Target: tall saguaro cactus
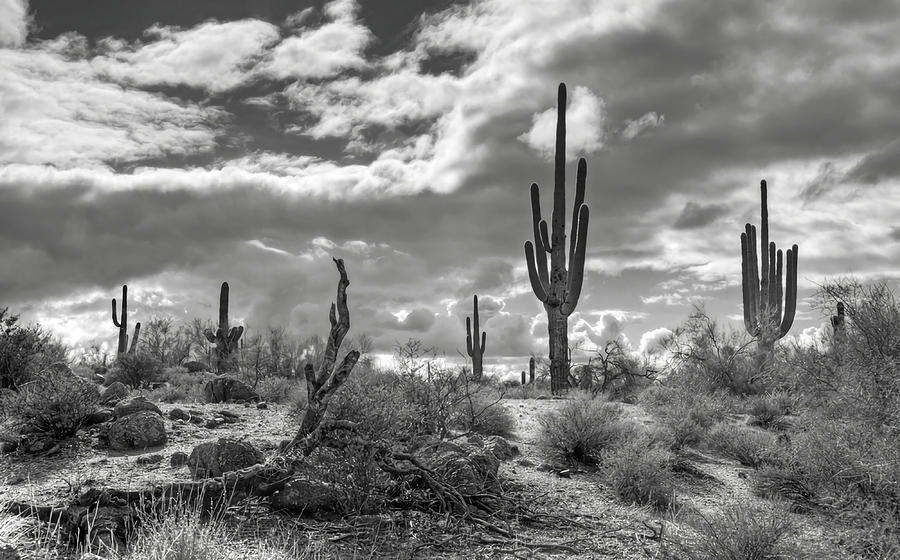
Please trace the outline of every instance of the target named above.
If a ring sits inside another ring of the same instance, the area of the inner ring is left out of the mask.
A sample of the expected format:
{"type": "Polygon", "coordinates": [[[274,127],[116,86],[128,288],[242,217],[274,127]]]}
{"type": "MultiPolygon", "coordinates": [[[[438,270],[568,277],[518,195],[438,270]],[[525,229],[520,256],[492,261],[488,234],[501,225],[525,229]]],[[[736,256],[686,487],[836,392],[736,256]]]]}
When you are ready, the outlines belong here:
{"type": "Polygon", "coordinates": [[[228,313],[229,309],[229,284],[223,281],[220,292],[218,327],[214,334],[210,328],[205,331],[205,336],[209,342],[215,344],[216,366],[216,371],[222,373],[231,369],[231,354],[237,351],[238,342],[244,331],[244,326],[229,327],[228,313]]]}
{"type": "Polygon", "coordinates": [[[480,344],[479,343],[479,331],[480,329],[477,294],[474,299],[473,323],[474,321],[474,335],[472,329],[472,322],[468,316],[466,319],[466,329],[467,335],[466,339],[467,345],[467,353],[472,358],[473,366],[473,379],[477,381],[481,379],[483,374],[483,354],[486,348],[486,333],[481,331],[480,344]]]}
{"type": "Polygon", "coordinates": [[[534,242],[528,241],[524,245],[529,277],[534,294],[543,303],[548,316],[549,349],[551,384],[551,393],[558,394],[567,386],[569,371],[568,339],[567,324],[568,316],[575,310],[582,287],[589,213],[588,206],[584,204],[584,198],[587,166],[584,158],[579,159],[577,167],[575,197],[568,251],[568,270],[566,251],[565,212],[566,98],[566,84],[560,84],[558,91],[558,113],[555,150],[553,210],[550,228],[541,216],[539,187],[535,182],[531,186],[531,199],[534,242]],[[546,253],[550,253],[550,265],[548,270],[546,253]]]}
{"type": "Polygon", "coordinates": [[[121,319],[117,318],[117,308],[116,299],[112,297],[112,318],[113,324],[119,329],[117,352],[117,357],[125,353],[133,354],[136,348],[142,323],[138,322],[135,325],[134,333],[131,340],[131,345],[129,349],[128,345],[127,322],[127,285],[123,285],[122,292],[121,319]]]}
{"type": "Polygon", "coordinates": [[[741,234],[742,262],[742,286],[744,321],[747,332],[758,340],[758,357],[761,366],[772,356],[775,341],[785,336],[791,327],[795,316],[797,296],[797,269],[798,247],[795,243],[787,252],[787,268],[784,284],[782,280],[783,266],[783,255],[774,242],[769,242],[767,199],[767,183],[763,179],[760,184],[761,194],[761,222],[760,257],[757,256],[756,227],[749,223],[745,224],[745,232],[741,234]]]}

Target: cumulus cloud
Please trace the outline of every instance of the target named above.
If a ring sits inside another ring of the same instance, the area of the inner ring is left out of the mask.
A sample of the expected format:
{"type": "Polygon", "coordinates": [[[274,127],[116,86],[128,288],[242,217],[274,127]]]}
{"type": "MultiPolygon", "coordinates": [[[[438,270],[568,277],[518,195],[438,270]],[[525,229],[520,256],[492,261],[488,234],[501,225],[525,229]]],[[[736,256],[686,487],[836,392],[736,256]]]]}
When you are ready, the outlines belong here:
{"type": "MultiPolygon", "coordinates": [[[[584,86],[576,86],[570,95],[566,115],[567,126],[566,133],[566,159],[571,160],[581,156],[585,156],[598,150],[603,146],[605,114],[605,102],[584,86]]],[[[554,156],[558,110],[554,107],[533,116],[533,121],[531,129],[518,138],[549,159],[554,156]]]]}
{"type": "Polygon", "coordinates": [[[226,91],[244,83],[252,77],[252,66],[280,36],[277,26],[258,20],[247,19],[227,22],[207,22],[188,29],[171,26],[154,25],[145,32],[148,42],[132,45],[113,39],[105,41],[106,54],[91,59],[91,65],[102,75],[119,82],[144,86],[151,85],[184,85],[214,92],[226,91]]]}
{"type": "Polygon", "coordinates": [[[219,122],[224,114],[220,109],[182,102],[157,94],[136,90],[128,90],[97,79],[88,62],[68,59],[65,53],[78,48],[78,37],[62,37],[44,51],[0,50],[0,111],[5,116],[0,123],[0,161],[5,163],[48,164],[61,168],[81,167],[92,168],[112,162],[121,162],[209,151],[215,146],[219,122]]]}
{"type": "Polygon", "coordinates": [[[266,60],[260,67],[260,71],[277,79],[298,79],[303,80],[333,77],[348,69],[357,69],[365,66],[364,50],[374,39],[369,29],[356,21],[357,3],[352,0],[336,0],[325,5],[324,12],[332,21],[314,29],[302,27],[295,30],[295,35],[285,38],[270,52],[266,60]]]}
{"type": "Polygon", "coordinates": [[[0,48],[12,48],[22,46],[25,42],[28,32],[28,24],[29,20],[27,15],[28,5],[27,0],[0,0],[0,48]]]}

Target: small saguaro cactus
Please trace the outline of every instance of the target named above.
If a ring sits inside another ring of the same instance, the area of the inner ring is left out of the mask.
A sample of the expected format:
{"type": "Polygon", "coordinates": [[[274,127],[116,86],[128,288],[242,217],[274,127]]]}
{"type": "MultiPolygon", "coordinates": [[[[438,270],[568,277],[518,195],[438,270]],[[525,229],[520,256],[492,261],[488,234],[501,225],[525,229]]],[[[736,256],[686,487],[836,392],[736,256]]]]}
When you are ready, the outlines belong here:
{"type": "Polygon", "coordinates": [[[543,303],[548,316],[549,347],[551,390],[552,394],[558,394],[568,385],[569,367],[567,318],[575,310],[582,287],[589,214],[588,206],[584,204],[586,176],[586,162],[584,158],[579,159],[577,167],[574,207],[568,249],[568,270],[566,253],[565,178],[566,148],[566,84],[560,84],[558,90],[558,112],[555,153],[553,209],[550,228],[541,216],[539,187],[535,182],[531,186],[531,201],[534,242],[529,241],[524,244],[525,253],[530,282],[535,295],[543,303]],[[549,270],[545,253],[550,253],[550,265],[549,270]]]}
{"type": "Polygon", "coordinates": [[[523,371],[521,371],[521,385],[524,386],[526,385],[526,373],[523,369],[523,371]]]}
{"type": "Polygon", "coordinates": [[[744,322],[747,333],[757,339],[759,365],[763,366],[772,356],[775,341],[784,337],[792,326],[796,310],[797,294],[797,269],[798,247],[795,243],[787,252],[787,271],[782,282],[783,264],[783,255],[774,242],[769,242],[767,200],[767,183],[763,179],[760,184],[761,194],[761,220],[760,257],[757,256],[756,227],[749,223],[745,224],[745,232],[741,234],[742,262],[742,287],[744,322]]]}
{"type": "Polygon", "coordinates": [[[131,347],[128,346],[127,321],[127,285],[123,285],[122,292],[121,319],[117,318],[117,308],[116,299],[112,297],[112,319],[114,326],[118,328],[119,332],[118,336],[117,357],[125,353],[132,354],[135,352],[142,324],[138,321],[135,325],[134,333],[131,339],[131,347]]]}
{"type": "Polygon", "coordinates": [[[535,358],[532,356],[529,361],[529,384],[533,384],[535,380],[535,358]]]}
{"type": "Polygon", "coordinates": [[[468,316],[466,319],[466,331],[467,353],[472,359],[473,366],[472,370],[473,372],[472,378],[477,381],[481,379],[483,374],[483,354],[486,348],[486,333],[481,331],[480,341],[479,345],[479,333],[480,327],[477,294],[474,297],[474,309],[473,313],[474,321],[474,334],[472,328],[472,322],[468,316]]]}
{"type": "Polygon", "coordinates": [[[238,343],[244,331],[244,326],[229,327],[228,313],[229,309],[229,287],[227,282],[222,282],[220,293],[218,327],[214,334],[211,329],[207,329],[204,334],[209,342],[215,344],[216,371],[220,373],[228,371],[232,367],[231,355],[238,350],[238,343]]]}

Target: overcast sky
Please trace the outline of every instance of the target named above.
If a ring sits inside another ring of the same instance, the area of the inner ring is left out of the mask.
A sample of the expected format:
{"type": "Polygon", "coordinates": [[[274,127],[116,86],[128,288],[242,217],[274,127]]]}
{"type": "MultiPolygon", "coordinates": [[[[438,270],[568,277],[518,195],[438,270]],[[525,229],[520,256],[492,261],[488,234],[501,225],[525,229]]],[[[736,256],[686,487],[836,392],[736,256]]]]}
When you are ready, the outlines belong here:
{"type": "Polygon", "coordinates": [[[465,351],[465,317],[477,292],[487,338],[486,367],[522,369],[530,353],[547,354],[546,318],[528,283],[522,244],[531,237],[529,185],[541,184],[545,212],[551,206],[553,125],[558,82],[569,86],[569,189],[578,155],[588,159],[587,202],[591,211],[584,290],[570,325],[571,341],[591,346],[621,335],[637,350],[686,318],[694,301],[703,301],[712,316],[740,326],[740,234],[746,221],[759,222],[759,179],[769,180],[770,237],[782,247],[799,244],[800,298],[793,334],[811,336],[824,319],[806,300],[824,279],[851,273],[861,278],[900,277],[900,5],[894,0],[727,0],[639,1],[532,0],[332,2],[221,0],[126,2],[119,0],[0,0],[0,304],[58,332],[68,343],[115,342],[108,302],[128,283],[131,322],[161,315],[214,319],[220,282],[230,282],[232,319],[252,330],[282,325],[298,335],[325,334],[337,278],[331,255],[346,259],[353,333],[368,333],[379,351],[389,352],[395,341],[417,338],[452,358],[465,351]]]}

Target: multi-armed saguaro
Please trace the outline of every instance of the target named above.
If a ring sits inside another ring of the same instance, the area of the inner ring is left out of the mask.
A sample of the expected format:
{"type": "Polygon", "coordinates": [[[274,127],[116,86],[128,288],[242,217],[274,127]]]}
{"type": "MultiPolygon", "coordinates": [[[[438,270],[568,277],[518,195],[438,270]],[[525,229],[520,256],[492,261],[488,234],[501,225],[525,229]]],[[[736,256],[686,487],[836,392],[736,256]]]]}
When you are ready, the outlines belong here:
{"type": "Polygon", "coordinates": [[[568,265],[567,269],[565,220],[566,106],[566,84],[560,84],[558,91],[558,116],[556,133],[554,189],[552,219],[549,231],[547,223],[541,216],[539,187],[535,182],[531,186],[531,199],[534,242],[528,241],[524,246],[530,282],[535,295],[543,303],[548,316],[549,349],[551,384],[551,392],[556,395],[567,386],[569,371],[567,324],[568,316],[575,310],[582,287],[589,213],[588,207],[584,203],[586,175],[586,162],[584,158],[579,159],[577,169],[575,199],[568,250],[568,265]],[[550,253],[550,266],[549,271],[545,253],[550,253]]]}
{"type": "Polygon", "coordinates": [[[742,286],[744,321],[747,332],[757,339],[760,365],[771,357],[775,341],[785,336],[791,327],[795,316],[797,296],[797,269],[798,247],[795,243],[787,252],[787,262],[786,281],[782,284],[783,255],[781,250],[776,250],[776,244],[769,241],[767,201],[767,184],[764,179],[760,184],[761,192],[761,231],[760,248],[761,258],[757,257],[756,227],[747,222],[745,232],[741,234],[742,262],[742,286]]]}
{"type": "Polygon", "coordinates": [[[141,323],[137,322],[135,326],[130,348],[128,346],[127,321],[127,285],[123,285],[122,292],[121,321],[117,317],[117,308],[116,299],[112,297],[112,319],[113,323],[119,330],[117,352],[117,357],[125,353],[133,354],[136,348],[141,328],[141,323]]]}
{"type": "Polygon", "coordinates": [[[479,336],[479,322],[478,299],[476,294],[474,297],[474,336],[472,329],[472,322],[468,316],[466,319],[466,331],[467,353],[472,358],[473,366],[473,379],[477,381],[481,379],[483,374],[483,354],[486,348],[486,333],[482,331],[480,345],[478,340],[479,336]]]}
{"type": "Polygon", "coordinates": [[[238,342],[244,331],[243,326],[229,328],[228,314],[229,308],[229,286],[227,282],[222,282],[220,294],[218,328],[214,334],[211,329],[207,329],[204,334],[209,342],[215,344],[216,362],[216,371],[220,373],[230,370],[232,365],[230,360],[231,354],[237,350],[238,342]]]}

